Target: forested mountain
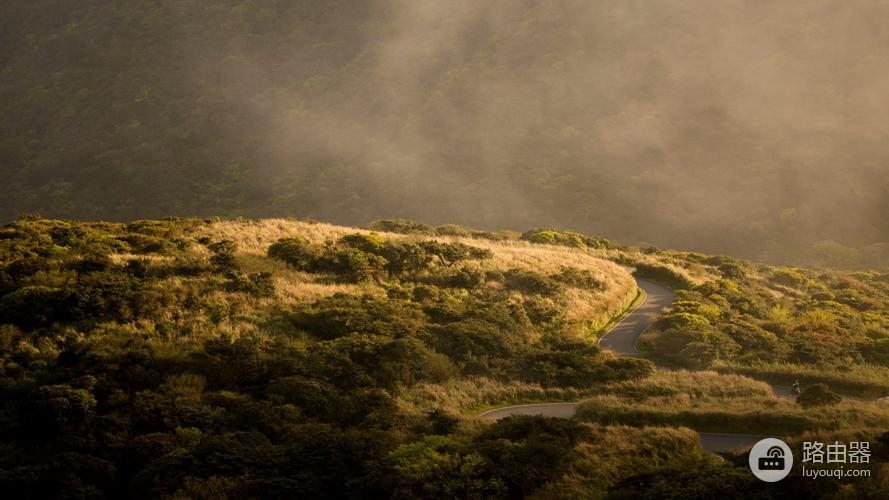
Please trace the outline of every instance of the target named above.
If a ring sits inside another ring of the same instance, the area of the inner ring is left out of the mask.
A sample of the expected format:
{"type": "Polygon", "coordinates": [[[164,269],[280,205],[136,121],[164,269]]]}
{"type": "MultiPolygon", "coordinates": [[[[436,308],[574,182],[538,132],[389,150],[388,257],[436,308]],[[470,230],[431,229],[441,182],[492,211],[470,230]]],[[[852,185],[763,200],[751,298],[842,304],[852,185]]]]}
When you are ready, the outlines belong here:
{"type": "Polygon", "coordinates": [[[557,0],[548,2],[363,0],[138,0],[125,2],[40,0],[6,0],[0,10],[0,219],[11,220],[22,214],[122,220],[170,215],[306,216],[362,225],[377,217],[406,216],[432,223],[459,222],[487,228],[559,226],[621,239],[780,261],[827,263],[843,266],[887,265],[889,198],[886,83],[889,40],[878,19],[886,19],[887,5],[862,0],[812,2],[606,1],[557,0]]]}

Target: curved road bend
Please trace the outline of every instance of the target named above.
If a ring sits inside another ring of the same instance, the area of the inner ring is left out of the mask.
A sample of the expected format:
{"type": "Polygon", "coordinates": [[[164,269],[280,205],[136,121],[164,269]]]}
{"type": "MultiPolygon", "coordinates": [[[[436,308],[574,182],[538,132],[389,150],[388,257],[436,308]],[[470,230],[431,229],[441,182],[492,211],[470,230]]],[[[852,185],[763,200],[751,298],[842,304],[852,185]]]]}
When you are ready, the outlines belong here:
{"type": "Polygon", "coordinates": [[[636,343],[640,335],[646,331],[657,319],[663,309],[671,306],[675,299],[676,295],[672,289],[666,286],[640,278],[636,278],[637,285],[644,290],[646,295],[642,303],[621,321],[599,339],[598,346],[610,349],[620,355],[638,357],[639,353],[636,349],[636,343]]]}
{"type": "MultiPolygon", "coordinates": [[[[653,324],[663,309],[671,306],[676,295],[669,287],[636,277],[637,285],[645,291],[646,296],[641,304],[599,339],[599,346],[613,350],[622,356],[639,356],[635,346],[639,336],[653,324]]],[[[510,406],[486,411],[478,416],[482,418],[497,420],[512,415],[537,415],[560,418],[570,418],[576,414],[577,403],[565,402],[567,403],[547,403],[510,406]]],[[[699,433],[699,439],[703,449],[710,452],[727,451],[743,446],[749,446],[768,436],[724,433],[699,433]]]]}

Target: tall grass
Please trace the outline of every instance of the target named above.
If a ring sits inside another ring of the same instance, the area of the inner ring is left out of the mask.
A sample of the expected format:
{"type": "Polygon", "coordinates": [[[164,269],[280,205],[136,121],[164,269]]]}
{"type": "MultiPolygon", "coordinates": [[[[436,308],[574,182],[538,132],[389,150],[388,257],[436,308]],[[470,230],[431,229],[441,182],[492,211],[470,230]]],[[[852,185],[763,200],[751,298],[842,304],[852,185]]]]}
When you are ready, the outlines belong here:
{"type": "Polygon", "coordinates": [[[603,424],[643,426],[648,425],[685,426],[701,431],[730,432],[760,434],[797,434],[805,431],[874,428],[889,429],[889,407],[861,401],[845,400],[836,406],[805,410],[790,399],[774,396],[768,384],[737,375],[722,375],[714,371],[695,372],[679,371],[661,371],[643,380],[623,382],[604,387],[599,394],[580,402],[577,413],[578,418],[603,424]]]}
{"type": "Polygon", "coordinates": [[[838,366],[809,365],[786,363],[761,363],[753,365],[746,365],[724,361],[721,361],[714,365],[714,369],[723,373],[738,373],[757,379],[765,380],[778,385],[790,385],[797,379],[803,386],[818,383],[825,383],[833,390],[841,393],[866,399],[874,399],[889,395],[889,367],[865,364],[838,366]]]}
{"type": "MultiPolygon", "coordinates": [[[[594,255],[588,251],[560,246],[534,244],[517,240],[496,241],[459,236],[431,236],[377,232],[382,239],[405,241],[428,239],[461,243],[490,250],[493,254],[493,258],[480,264],[484,269],[505,271],[511,268],[523,269],[543,274],[554,274],[566,267],[581,269],[591,272],[594,278],[604,285],[600,291],[568,287],[558,299],[572,330],[578,333],[596,330],[622,311],[636,293],[635,283],[627,269],[613,262],[594,255]]],[[[197,228],[194,237],[208,237],[214,240],[228,239],[236,242],[238,263],[245,272],[273,272],[279,298],[288,303],[310,302],[340,292],[352,294],[384,294],[383,288],[371,283],[356,285],[331,284],[319,281],[317,276],[294,271],[281,262],[266,256],[267,248],[278,239],[297,236],[315,244],[334,241],[348,234],[372,232],[362,229],[289,219],[272,219],[252,220],[241,219],[211,223],[197,228]]],[[[204,250],[197,246],[194,251],[199,252],[204,250]]]]}
{"type": "Polygon", "coordinates": [[[625,478],[653,471],[664,466],[678,467],[695,465],[712,459],[700,450],[697,433],[687,428],[604,426],[588,424],[590,436],[575,447],[576,457],[567,473],[559,480],[547,484],[539,494],[539,498],[606,498],[609,487],[625,478]]]}

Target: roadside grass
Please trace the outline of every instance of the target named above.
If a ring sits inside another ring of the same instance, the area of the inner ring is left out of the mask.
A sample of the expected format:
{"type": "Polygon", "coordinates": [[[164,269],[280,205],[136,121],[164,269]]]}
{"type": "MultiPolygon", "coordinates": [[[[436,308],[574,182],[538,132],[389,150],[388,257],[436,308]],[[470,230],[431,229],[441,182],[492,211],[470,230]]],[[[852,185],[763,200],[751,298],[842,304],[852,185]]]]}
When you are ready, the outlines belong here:
{"type": "Polygon", "coordinates": [[[605,334],[613,328],[634,311],[645,300],[646,294],[642,288],[637,286],[635,292],[625,305],[620,312],[611,317],[603,324],[594,328],[591,333],[591,337],[598,341],[605,334]]]}
{"type": "Polygon", "coordinates": [[[552,481],[543,487],[536,497],[543,498],[605,498],[611,486],[626,478],[655,471],[664,467],[685,467],[693,469],[702,464],[713,463],[716,459],[701,450],[696,432],[687,428],[608,426],[586,424],[590,435],[574,447],[575,458],[566,474],[557,481],[552,481]]]}
{"type": "Polygon", "coordinates": [[[832,391],[864,399],[875,399],[889,395],[889,367],[866,364],[860,364],[840,367],[808,365],[787,363],[765,363],[750,365],[720,361],[713,365],[713,369],[721,373],[736,373],[777,385],[789,386],[797,379],[804,386],[824,382],[832,391]]]}
{"type": "Polygon", "coordinates": [[[603,386],[597,395],[582,401],[578,407],[577,418],[606,425],[660,426],[689,427],[701,431],[788,435],[817,430],[868,429],[889,429],[889,407],[868,402],[845,400],[835,406],[804,409],[791,400],[774,396],[768,384],[738,375],[704,371],[681,371],[660,371],[648,378],[603,386]]]}

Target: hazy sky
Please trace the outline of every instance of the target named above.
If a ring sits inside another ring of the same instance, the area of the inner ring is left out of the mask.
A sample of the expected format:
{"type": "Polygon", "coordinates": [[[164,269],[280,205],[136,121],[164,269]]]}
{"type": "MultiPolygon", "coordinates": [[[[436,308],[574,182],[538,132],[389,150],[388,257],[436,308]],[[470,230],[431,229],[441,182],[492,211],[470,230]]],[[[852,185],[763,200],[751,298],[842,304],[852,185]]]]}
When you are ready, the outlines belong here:
{"type": "Polygon", "coordinates": [[[564,224],[640,239],[670,239],[670,234],[720,233],[727,227],[752,234],[792,221],[806,221],[806,231],[827,227],[836,239],[878,240],[886,234],[886,224],[874,217],[886,206],[887,110],[889,36],[881,23],[889,13],[889,4],[878,2],[671,1],[551,2],[404,0],[368,11],[384,27],[374,32],[354,64],[361,68],[361,81],[347,81],[335,100],[300,102],[295,126],[285,105],[274,136],[294,152],[293,163],[309,148],[342,160],[376,181],[394,197],[390,212],[493,225],[564,224]],[[540,195],[557,182],[608,185],[608,209],[632,208],[649,221],[644,230],[620,229],[617,219],[601,223],[583,218],[598,198],[566,197],[562,205],[541,207],[540,195]]]}

